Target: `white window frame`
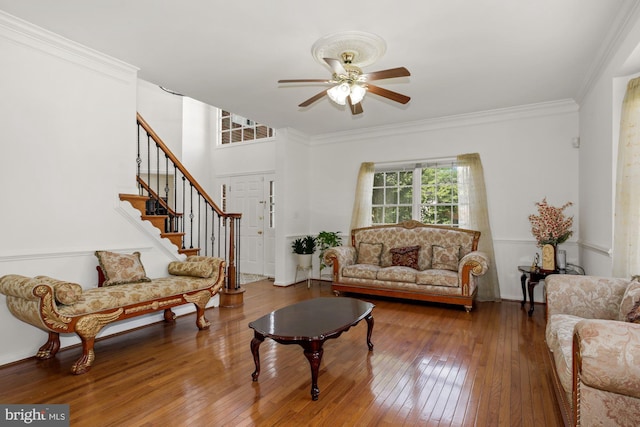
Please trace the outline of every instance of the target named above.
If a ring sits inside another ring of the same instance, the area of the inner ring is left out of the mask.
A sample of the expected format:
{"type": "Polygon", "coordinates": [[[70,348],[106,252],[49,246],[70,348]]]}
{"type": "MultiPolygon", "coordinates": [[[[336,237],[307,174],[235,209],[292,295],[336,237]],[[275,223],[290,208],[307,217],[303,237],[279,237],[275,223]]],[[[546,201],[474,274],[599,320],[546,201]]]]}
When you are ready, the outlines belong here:
{"type": "MultiPolygon", "coordinates": [[[[409,164],[383,165],[376,165],[375,173],[403,172],[412,171],[412,201],[411,205],[412,209],[411,219],[422,222],[422,188],[422,170],[433,168],[447,168],[445,167],[457,168],[455,157],[435,160],[427,160],[409,164]]],[[[456,174],[457,198],[457,203],[436,203],[432,206],[450,206],[452,210],[455,205],[457,212],[457,222],[449,223],[440,223],[436,221],[435,224],[455,227],[459,227],[461,222],[461,213],[462,205],[460,197],[461,193],[459,171],[456,169],[456,174]]],[[[372,207],[371,216],[373,225],[389,224],[387,223],[375,222],[374,211],[375,208],[390,206],[407,206],[407,204],[386,204],[386,190],[384,204],[374,204],[374,196],[372,196],[372,207]]],[[[382,189],[391,188],[384,186],[374,187],[374,195],[376,189],[384,188],[382,189]]],[[[396,214],[396,222],[403,219],[399,219],[399,211],[396,214]]],[[[384,209],[381,219],[385,219],[384,209]]],[[[436,184],[436,194],[438,187],[436,184]]],[[[454,217],[453,211],[451,217],[454,217]]],[[[400,201],[398,196],[398,203],[400,201]]]]}

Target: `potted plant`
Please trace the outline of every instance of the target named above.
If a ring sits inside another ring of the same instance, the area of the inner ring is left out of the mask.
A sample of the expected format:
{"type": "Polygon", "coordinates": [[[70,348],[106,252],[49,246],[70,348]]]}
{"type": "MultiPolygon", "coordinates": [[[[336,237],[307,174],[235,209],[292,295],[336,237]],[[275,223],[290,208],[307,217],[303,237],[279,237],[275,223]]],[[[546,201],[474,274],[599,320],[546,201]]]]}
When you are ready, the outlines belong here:
{"type": "Polygon", "coordinates": [[[324,252],[328,249],[333,247],[340,246],[342,243],[341,237],[338,232],[325,231],[321,231],[318,235],[316,239],[317,244],[320,252],[319,255],[320,264],[319,271],[321,276],[322,270],[327,267],[323,260],[324,252]]]}
{"type": "Polygon", "coordinates": [[[312,256],[315,251],[316,247],[316,238],[308,234],[306,237],[294,239],[291,246],[293,253],[297,255],[298,261],[298,266],[305,268],[310,268],[312,261],[312,256]]]}

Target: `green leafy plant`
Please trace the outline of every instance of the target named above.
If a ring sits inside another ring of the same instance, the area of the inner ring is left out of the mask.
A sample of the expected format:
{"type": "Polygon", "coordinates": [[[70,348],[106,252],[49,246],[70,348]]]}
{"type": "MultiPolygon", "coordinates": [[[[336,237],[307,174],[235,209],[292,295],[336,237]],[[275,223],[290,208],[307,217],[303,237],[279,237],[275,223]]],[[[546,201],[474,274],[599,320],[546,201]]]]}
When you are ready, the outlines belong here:
{"type": "Polygon", "coordinates": [[[316,249],[316,237],[309,235],[293,240],[291,246],[293,253],[298,254],[313,254],[316,249]]]}
{"type": "Polygon", "coordinates": [[[325,251],[330,248],[342,245],[342,239],[338,232],[325,231],[321,231],[318,235],[316,239],[320,252],[319,256],[320,262],[320,271],[328,266],[323,262],[323,256],[325,251]]]}

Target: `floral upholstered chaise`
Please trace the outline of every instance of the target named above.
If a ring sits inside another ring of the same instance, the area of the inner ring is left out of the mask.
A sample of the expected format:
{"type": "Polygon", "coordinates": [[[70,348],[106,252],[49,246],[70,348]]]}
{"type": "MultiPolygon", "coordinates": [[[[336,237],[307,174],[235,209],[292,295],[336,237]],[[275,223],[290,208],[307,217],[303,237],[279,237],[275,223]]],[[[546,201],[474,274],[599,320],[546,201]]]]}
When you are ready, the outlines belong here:
{"type": "Polygon", "coordinates": [[[640,282],[616,278],[569,275],[551,275],[546,280],[547,319],[546,340],[553,369],[553,384],[566,426],[640,426],[640,323],[640,282]]]}
{"type": "Polygon", "coordinates": [[[462,305],[470,312],[477,292],[477,277],[485,274],[489,266],[489,260],[485,253],[477,251],[480,231],[425,224],[415,221],[407,221],[402,223],[353,229],[351,233],[351,246],[344,246],[328,249],[324,255],[325,264],[333,267],[333,281],[332,288],[335,293],[348,292],[462,305]]]}
{"type": "Polygon", "coordinates": [[[166,321],[172,321],[176,318],[170,308],[188,303],[194,303],[197,311],[196,323],[199,329],[207,329],[210,324],[205,317],[204,312],[207,302],[223,287],[225,263],[221,258],[197,256],[188,257],[185,262],[171,262],[168,266],[169,276],[152,280],[146,277],[137,252],[131,255],[119,254],[98,250],[100,278],[100,287],[84,289],[80,285],[43,276],[32,278],[19,275],[7,275],[0,278],[0,293],[6,295],[6,303],[11,313],[19,319],[49,333],[48,341],[37,352],[36,359],[48,359],[54,357],[60,346],[59,333],[75,333],[81,338],[83,353],[70,370],[75,374],[81,374],[90,370],[95,357],[93,348],[96,335],[106,325],[113,322],[162,310],[166,321]]]}

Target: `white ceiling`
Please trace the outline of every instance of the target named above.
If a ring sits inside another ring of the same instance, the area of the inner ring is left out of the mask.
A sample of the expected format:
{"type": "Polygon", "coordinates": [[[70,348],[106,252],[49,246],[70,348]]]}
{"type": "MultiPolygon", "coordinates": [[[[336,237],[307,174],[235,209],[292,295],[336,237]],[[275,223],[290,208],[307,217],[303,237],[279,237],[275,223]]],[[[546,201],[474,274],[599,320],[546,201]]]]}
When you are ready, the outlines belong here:
{"type": "Polygon", "coordinates": [[[326,0],[317,2],[294,0],[253,1],[183,0],[0,0],[1,10],[140,68],[139,77],[202,101],[278,128],[289,127],[314,135],[567,99],[579,100],[609,43],[625,18],[636,5],[637,0],[410,0],[393,2],[373,1],[366,2],[326,0]],[[387,43],[386,54],[363,72],[406,66],[412,77],[377,81],[378,85],[412,97],[408,104],[401,105],[372,94],[367,95],[363,102],[364,113],[353,117],[347,108],[334,105],[326,97],[302,110],[296,105],[322,90],[323,86],[277,85],[277,79],[330,78],[329,69],[315,61],[311,54],[312,43],[327,34],[352,30],[379,34],[387,43]]]}

